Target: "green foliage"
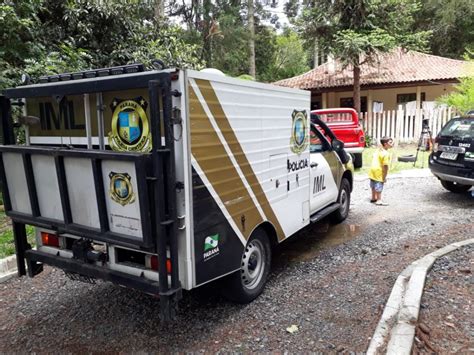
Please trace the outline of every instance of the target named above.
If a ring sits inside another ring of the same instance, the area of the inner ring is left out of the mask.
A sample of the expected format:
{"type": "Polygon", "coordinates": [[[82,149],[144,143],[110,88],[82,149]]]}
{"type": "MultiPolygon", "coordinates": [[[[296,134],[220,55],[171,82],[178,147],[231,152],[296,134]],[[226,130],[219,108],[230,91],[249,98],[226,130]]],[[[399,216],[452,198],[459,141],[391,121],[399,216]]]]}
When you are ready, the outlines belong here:
{"type": "Polygon", "coordinates": [[[211,61],[210,66],[218,69],[232,76],[238,76],[244,73],[248,73],[248,34],[243,19],[240,14],[240,6],[230,6],[230,4],[225,7],[226,11],[218,15],[217,20],[219,24],[219,35],[213,36],[211,43],[211,61]]]}
{"type": "Polygon", "coordinates": [[[16,86],[22,73],[29,73],[33,81],[42,75],[124,64],[139,61],[149,64],[152,59],[162,59],[168,66],[193,67],[199,70],[202,66],[198,44],[188,43],[182,27],[168,25],[157,20],[154,16],[154,2],[133,1],[133,6],[128,2],[114,2],[110,1],[100,2],[90,0],[74,1],[53,1],[25,0],[6,5],[0,5],[0,37],[2,45],[0,47],[0,88],[16,86]]]}
{"type": "Polygon", "coordinates": [[[277,46],[277,37],[274,31],[268,27],[259,25],[256,29],[255,48],[257,75],[257,80],[262,81],[273,81],[274,77],[273,69],[277,46]]]}
{"type": "Polygon", "coordinates": [[[247,74],[243,74],[237,77],[239,78],[239,79],[251,81],[255,81],[255,77],[254,79],[251,75],[247,74]]]}
{"type": "Polygon", "coordinates": [[[129,63],[140,62],[150,67],[153,59],[160,59],[168,66],[173,66],[182,68],[189,67],[196,69],[202,69],[204,66],[199,56],[200,52],[198,45],[185,43],[182,39],[184,30],[178,26],[163,26],[160,28],[149,28],[151,24],[138,29],[134,34],[132,38],[126,44],[119,44],[117,48],[111,52],[110,57],[114,62],[129,63]]]}
{"type": "Polygon", "coordinates": [[[270,64],[267,71],[261,75],[261,79],[264,81],[272,82],[299,75],[310,70],[308,64],[307,53],[303,46],[303,42],[296,32],[289,29],[287,29],[281,34],[276,37],[274,60],[267,60],[270,64]]]}
{"type": "Polygon", "coordinates": [[[413,27],[416,31],[423,30],[421,31],[433,30],[433,37],[430,43],[430,49],[436,55],[460,59],[467,48],[474,49],[474,2],[462,0],[423,0],[421,10],[417,13],[413,27]]]}
{"type": "Polygon", "coordinates": [[[39,8],[39,1],[25,1],[12,3],[3,3],[0,7],[0,89],[16,85],[21,74],[21,69],[25,64],[26,60],[41,54],[44,48],[36,39],[36,30],[39,26],[36,14],[39,8]]]}
{"type": "Polygon", "coordinates": [[[36,30],[38,26],[38,20],[36,13],[39,8],[39,1],[25,1],[10,3],[4,2],[0,7],[0,57],[4,63],[10,63],[13,65],[21,65],[25,59],[35,55],[42,50],[41,45],[35,41],[36,30]]]}
{"type": "Polygon", "coordinates": [[[368,132],[365,132],[365,147],[370,147],[374,144],[374,140],[373,136],[369,135],[368,132]]]}
{"type": "Polygon", "coordinates": [[[67,42],[59,45],[56,51],[47,52],[43,52],[35,58],[30,58],[25,60],[25,67],[24,71],[29,74],[33,78],[37,78],[42,75],[49,75],[53,74],[77,71],[89,68],[89,64],[92,57],[84,49],[73,47],[75,46],[67,42]]]}
{"type": "MultiPolygon", "coordinates": [[[[15,254],[15,250],[14,239],[12,230],[10,226],[6,226],[2,232],[0,232],[0,259],[4,258],[11,255],[15,254]]],[[[35,246],[35,237],[34,239],[35,230],[33,226],[26,226],[27,236],[27,240],[29,244],[33,247],[35,246]]]]}
{"type": "Polygon", "coordinates": [[[443,103],[453,107],[461,114],[465,114],[469,111],[474,110],[474,76],[468,76],[460,79],[460,83],[455,87],[456,91],[446,95],[442,96],[439,100],[440,103],[443,103]]]}

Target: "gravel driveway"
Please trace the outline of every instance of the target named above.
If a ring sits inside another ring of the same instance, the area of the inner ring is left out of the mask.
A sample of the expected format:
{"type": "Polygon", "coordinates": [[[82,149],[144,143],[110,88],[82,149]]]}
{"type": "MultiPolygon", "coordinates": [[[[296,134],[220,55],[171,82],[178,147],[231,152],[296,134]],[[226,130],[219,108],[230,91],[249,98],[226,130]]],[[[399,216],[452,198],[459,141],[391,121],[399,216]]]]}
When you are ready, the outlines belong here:
{"type": "Polygon", "coordinates": [[[457,195],[445,191],[434,177],[390,179],[383,195],[390,206],[375,206],[369,202],[368,181],[356,182],[352,198],[350,217],[341,225],[331,226],[324,222],[311,226],[280,246],[274,256],[271,278],[263,294],[250,305],[233,305],[220,297],[216,288],[207,287],[184,294],[177,321],[169,326],[161,325],[159,319],[159,301],[153,297],[107,283],[92,285],[71,281],[64,276],[62,271],[46,267],[44,272],[35,278],[16,278],[0,285],[0,352],[53,352],[158,351],[162,352],[271,351],[365,351],[395,280],[400,272],[413,261],[445,245],[474,236],[474,198],[469,194],[457,195]],[[292,334],[285,330],[295,324],[299,329],[292,334]]]}

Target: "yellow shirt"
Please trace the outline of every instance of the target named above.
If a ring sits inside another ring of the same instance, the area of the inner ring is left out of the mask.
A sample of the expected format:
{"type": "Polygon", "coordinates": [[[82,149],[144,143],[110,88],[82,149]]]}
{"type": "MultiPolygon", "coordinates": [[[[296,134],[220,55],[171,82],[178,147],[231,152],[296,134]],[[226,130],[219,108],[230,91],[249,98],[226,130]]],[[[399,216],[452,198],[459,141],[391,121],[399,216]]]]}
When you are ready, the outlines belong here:
{"type": "Polygon", "coordinates": [[[390,166],[391,156],[390,151],[383,149],[378,149],[373,156],[371,167],[368,174],[369,178],[373,180],[383,182],[383,166],[385,165],[390,166]]]}

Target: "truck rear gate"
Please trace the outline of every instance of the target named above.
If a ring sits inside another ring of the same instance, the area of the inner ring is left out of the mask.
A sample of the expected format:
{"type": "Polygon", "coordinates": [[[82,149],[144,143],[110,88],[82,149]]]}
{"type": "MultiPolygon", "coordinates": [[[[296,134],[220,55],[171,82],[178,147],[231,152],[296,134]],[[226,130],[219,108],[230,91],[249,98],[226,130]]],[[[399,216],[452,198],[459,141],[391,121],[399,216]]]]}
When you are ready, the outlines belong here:
{"type": "Polygon", "coordinates": [[[28,86],[6,90],[0,100],[3,144],[0,148],[0,174],[4,195],[5,212],[12,220],[19,276],[26,274],[25,259],[31,276],[41,271],[41,263],[57,266],[67,271],[110,281],[160,296],[161,314],[166,321],[173,317],[177,301],[181,296],[178,265],[176,186],[171,110],[172,96],[181,94],[171,91],[171,80],[175,72],[155,72],[97,78],[93,81],[84,80],[28,86]],[[94,93],[100,98],[103,92],[136,89],[148,90],[150,105],[150,130],[153,147],[150,153],[128,153],[89,149],[69,149],[49,147],[15,146],[11,109],[11,105],[23,105],[22,98],[53,97],[61,106],[68,95],[80,95],[94,93]],[[158,254],[158,282],[97,266],[87,256],[87,248],[73,247],[74,258],[68,259],[34,250],[27,244],[25,223],[55,231],[59,235],[71,234],[92,240],[158,254]],[[113,174],[122,171],[128,171],[130,187],[135,191],[138,217],[117,223],[108,223],[113,218],[121,218],[106,196],[113,174]],[[90,216],[86,219],[80,211],[86,207],[90,216]],[[79,198],[81,194],[90,194],[90,199],[79,198]]]}

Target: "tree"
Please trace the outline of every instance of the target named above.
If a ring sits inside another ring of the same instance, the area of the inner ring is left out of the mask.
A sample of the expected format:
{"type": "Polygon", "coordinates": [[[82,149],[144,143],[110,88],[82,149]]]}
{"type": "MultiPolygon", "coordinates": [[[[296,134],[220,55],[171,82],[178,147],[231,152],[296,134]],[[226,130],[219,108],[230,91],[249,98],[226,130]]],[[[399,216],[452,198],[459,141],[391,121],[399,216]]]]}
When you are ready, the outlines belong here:
{"type": "Polygon", "coordinates": [[[466,114],[474,109],[474,60],[471,59],[468,63],[466,67],[466,76],[460,79],[460,83],[455,86],[456,91],[450,93],[441,97],[438,101],[439,102],[455,108],[460,114],[466,114]]]}
{"type": "MultiPolygon", "coordinates": [[[[308,55],[303,46],[303,42],[296,32],[288,28],[286,28],[283,33],[275,37],[275,41],[273,58],[268,55],[263,57],[267,64],[267,68],[259,77],[262,81],[272,82],[302,74],[310,69],[308,65],[308,55]]],[[[258,66],[260,67],[264,67],[263,63],[258,66]]],[[[257,48],[261,48],[260,44],[257,48]]]]}
{"type": "Polygon", "coordinates": [[[36,39],[37,33],[36,29],[39,24],[39,20],[36,14],[40,6],[39,1],[26,1],[13,4],[0,4],[0,88],[5,88],[17,84],[21,74],[21,68],[24,67],[27,59],[43,55],[44,47],[36,39]]]}
{"type": "Polygon", "coordinates": [[[352,67],[354,84],[353,95],[355,109],[360,112],[360,69],[362,64],[376,62],[379,53],[388,52],[398,45],[407,49],[425,50],[430,31],[411,32],[414,20],[414,14],[419,10],[420,6],[417,0],[314,0],[306,3],[305,7],[296,21],[299,29],[308,41],[314,44],[314,37],[319,39],[318,45],[337,59],[346,67],[352,67]]]}
{"type": "Polygon", "coordinates": [[[162,5],[154,2],[133,1],[133,6],[123,2],[100,2],[89,0],[64,2],[49,0],[22,0],[0,5],[0,39],[2,44],[9,43],[0,47],[0,87],[7,87],[17,85],[22,72],[30,73],[33,79],[42,75],[118,65],[140,61],[149,65],[153,59],[162,59],[167,65],[184,67],[191,66],[197,69],[202,67],[199,47],[193,43],[189,43],[185,32],[180,26],[167,23],[159,14],[162,10],[162,5]]]}
{"type": "Polygon", "coordinates": [[[255,55],[255,36],[254,13],[254,0],[247,0],[248,27],[249,35],[248,43],[249,45],[249,73],[252,77],[256,78],[255,55]]]}
{"type": "Polygon", "coordinates": [[[423,0],[420,11],[415,15],[414,30],[433,30],[433,36],[430,42],[430,50],[436,55],[453,58],[460,59],[467,49],[474,50],[474,2],[461,0],[446,0],[442,1],[436,0],[423,0]]]}

